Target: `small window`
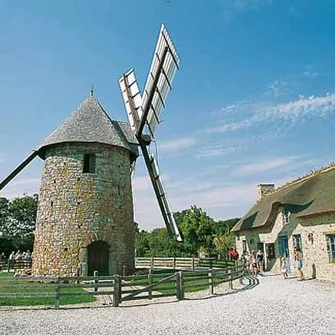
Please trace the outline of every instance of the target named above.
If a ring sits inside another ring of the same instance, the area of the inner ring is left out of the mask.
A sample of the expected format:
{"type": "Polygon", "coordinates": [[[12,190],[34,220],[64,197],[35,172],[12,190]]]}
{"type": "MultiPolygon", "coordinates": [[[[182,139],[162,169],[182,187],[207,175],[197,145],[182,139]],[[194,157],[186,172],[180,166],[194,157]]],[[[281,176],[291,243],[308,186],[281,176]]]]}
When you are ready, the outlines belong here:
{"type": "Polygon", "coordinates": [[[246,240],[242,240],[242,246],[243,252],[247,250],[247,244],[246,240]]]}
{"type": "Polygon", "coordinates": [[[290,217],[291,213],[290,212],[287,212],[283,213],[283,218],[284,224],[290,224],[290,217]]]}
{"type": "Polygon", "coordinates": [[[327,249],[329,260],[329,262],[331,262],[335,263],[335,234],[328,234],[326,235],[327,249]]]}
{"type": "Polygon", "coordinates": [[[95,173],[95,167],[96,159],[95,154],[84,154],[83,165],[83,173],[95,173]]]}

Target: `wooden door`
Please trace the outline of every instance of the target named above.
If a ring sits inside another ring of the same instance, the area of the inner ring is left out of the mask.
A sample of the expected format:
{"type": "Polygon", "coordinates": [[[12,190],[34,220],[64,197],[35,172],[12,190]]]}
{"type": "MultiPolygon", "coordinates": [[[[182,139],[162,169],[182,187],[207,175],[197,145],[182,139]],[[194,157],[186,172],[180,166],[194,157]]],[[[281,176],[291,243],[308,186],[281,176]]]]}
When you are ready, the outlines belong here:
{"type": "Polygon", "coordinates": [[[109,275],[109,245],[105,242],[101,241],[97,241],[92,243],[88,246],[88,274],[89,276],[93,275],[94,271],[98,271],[98,275],[109,275]]]}

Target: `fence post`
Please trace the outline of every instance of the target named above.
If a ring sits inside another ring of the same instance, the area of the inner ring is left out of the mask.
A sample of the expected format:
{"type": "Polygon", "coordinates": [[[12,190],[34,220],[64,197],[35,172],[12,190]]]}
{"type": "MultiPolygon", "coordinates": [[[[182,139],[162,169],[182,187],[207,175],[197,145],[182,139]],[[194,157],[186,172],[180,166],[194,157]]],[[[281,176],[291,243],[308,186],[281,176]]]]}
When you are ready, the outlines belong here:
{"type": "Polygon", "coordinates": [[[155,258],[151,257],[150,264],[150,268],[154,268],[154,259],[155,258]]]}
{"type": "Polygon", "coordinates": [[[212,275],[213,275],[212,271],[214,270],[210,270],[208,271],[209,289],[209,294],[212,295],[214,294],[213,280],[212,275]]]}
{"type": "Polygon", "coordinates": [[[12,260],[8,259],[7,270],[7,272],[10,272],[10,265],[11,261],[12,260]]]}
{"type": "Polygon", "coordinates": [[[192,258],[192,271],[196,270],[195,269],[195,260],[193,256],[192,258]]]}
{"type": "MultiPolygon", "coordinates": [[[[153,279],[152,270],[150,267],[148,275],[148,285],[151,285],[153,283],[153,279]]],[[[152,298],[152,288],[149,288],[148,291],[148,299],[151,300],[152,298]]]]}
{"type": "Polygon", "coordinates": [[[55,305],[55,309],[59,309],[60,303],[60,286],[59,288],[60,282],[60,276],[57,277],[55,292],[56,290],[55,305]]]}
{"type": "Polygon", "coordinates": [[[233,289],[232,275],[232,271],[230,267],[228,270],[228,276],[230,280],[229,281],[229,288],[232,289],[233,289]]]}
{"type": "MultiPolygon", "coordinates": [[[[94,277],[98,277],[98,272],[96,269],[93,274],[94,277]]],[[[94,287],[94,292],[97,292],[98,290],[98,286],[96,285],[94,287]]],[[[94,283],[97,284],[98,284],[99,281],[96,279],[95,278],[94,283]]]]}
{"type": "Polygon", "coordinates": [[[176,296],[178,300],[184,300],[184,288],[183,273],[184,272],[180,271],[176,273],[176,296]]]}
{"type": "Polygon", "coordinates": [[[239,274],[239,280],[240,284],[243,284],[244,270],[245,272],[244,268],[245,269],[244,265],[240,265],[239,274]]]}
{"type": "Polygon", "coordinates": [[[119,275],[115,274],[114,277],[114,284],[113,301],[113,307],[118,307],[120,302],[121,302],[121,281],[119,275]]]}
{"type": "Polygon", "coordinates": [[[173,269],[177,268],[176,267],[176,259],[177,258],[173,257],[173,269]]]}

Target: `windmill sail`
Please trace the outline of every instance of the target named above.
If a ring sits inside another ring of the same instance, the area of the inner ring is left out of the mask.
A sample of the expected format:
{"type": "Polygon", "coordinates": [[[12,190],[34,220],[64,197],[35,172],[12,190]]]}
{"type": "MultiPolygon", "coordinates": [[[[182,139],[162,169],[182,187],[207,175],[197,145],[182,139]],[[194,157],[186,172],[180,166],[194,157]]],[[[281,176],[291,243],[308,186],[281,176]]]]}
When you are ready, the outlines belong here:
{"type": "Polygon", "coordinates": [[[162,25],[156,47],[146,83],[143,93],[142,105],[144,120],[152,137],[154,137],[154,134],[156,126],[160,121],[160,114],[165,105],[165,101],[169,92],[172,88],[172,83],[176,72],[179,68],[180,59],[179,58],[175,48],[164,25],[162,25]]]}
{"type": "Polygon", "coordinates": [[[134,70],[132,69],[126,73],[119,79],[119,83],[127,112],[128,118],[132,129],[135,133],[138,129],[140,120],[142,116],[142,99],[137,83],[134,70]]]}
{"type": "Polygon", "coordinates": [[[141,148],[159,206],[165,223],[169,232],[174,235],[177,241],[183,241],[170,208],[160,176],[157,164],[154,158],[149,156],[147,147],[154,136],[155,129],[160,120],[159,117],[162,110],[165,106],[165,101],[169,92],[172,87],[172,83],[180,61],[176,51],[164,25],[162,25],[156,47],[154,55],[142,97],[139,90],[133,69],[124,74],[119,80],[120,87],[130,123],[141,148]],[[146,129],[149,133],[144,132],[146,129]]]}
{"type": "Polygon", "coordinates": [[[177,241],[182,241],[182,237],[181,236],[173,215],[170,208],[162,182],[161,178],[160,177],[158,166],[154,156],[152,154],[150,157],[150,162],[153,173],[153,176],[155,180],[154,183],[156,183],[159,192],[159,196],[162,200],[164,208],[164,215],[166,216],[166,220],[170,229],[170,230],[176,237],[177,241]]]}
{"type": "Polygon", "coordinates": [[[166,195],[159,172],[158,166],[154,156],[150,155],[149,154],[146,146],[141,145],[142,151],[144,158],[149,174],[155,193],[159,206],[161,210],[164,221],[169,232],[174,235],[177,241],[182,241],[182,237],[180,233],[174,218],[167,199],[166,195]]]}

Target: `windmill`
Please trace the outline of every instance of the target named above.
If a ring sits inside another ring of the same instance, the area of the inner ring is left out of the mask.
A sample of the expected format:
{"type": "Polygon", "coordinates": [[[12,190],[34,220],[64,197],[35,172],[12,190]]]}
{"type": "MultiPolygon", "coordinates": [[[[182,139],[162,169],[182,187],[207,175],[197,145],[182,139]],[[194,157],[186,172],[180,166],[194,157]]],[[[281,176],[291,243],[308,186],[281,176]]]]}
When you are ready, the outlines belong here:
{"type": "MultiPolygon", "coordinates": [[[[157,162],[153,154],[150,154],[150,146],[155,137],[155,131],[156,127],[160,122],[160,115],[165,105],[165,101],[169,92],[172,88],[172,83],[176,72],[179,68],[180,60],[170,37],[163,23],[162,24],[153,58],[142,95],[139,89],[134,70],[132,69],[122,75],[119,82],[129,121],[132,129],[139,144],[162,215],[169,233],[174,235],[177,241],[182,241],[182,237],[177,226],[172,213],[161,178],[157,162]]],[[[135,161],[132,168],[135,169],[135,161]]]]}
{"type": "Polygon", "coordinates": [[[36,275],[70,275],[80,267],[82,274],[90,274],[97,270],[103,274],[122,273],[124,266],[129,273],[134,269],[134,252],[133,201],[131,183],[131,173],[134,169],[140,146],[167,229],[180,242],[182,238],[172,214],[161,179],[156,159],[149,152],[150,144],[154,137],[155,129],[159,121],[159,117],[179,63],[179,59],[165,28],[162,25],[153,61],[142,97],[138,88],[134,71],[130,70],[121,77],[120,84],[130,123],[112,120],[91,90],[90,96],[57,128],[33,150],[31,154],[0,183],[0,191],[37,156],[44,160],[36,222],[32,272],[36,275]]]}

